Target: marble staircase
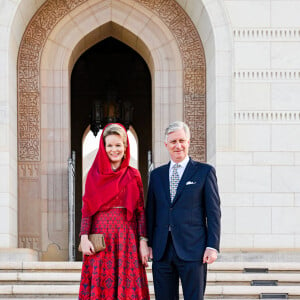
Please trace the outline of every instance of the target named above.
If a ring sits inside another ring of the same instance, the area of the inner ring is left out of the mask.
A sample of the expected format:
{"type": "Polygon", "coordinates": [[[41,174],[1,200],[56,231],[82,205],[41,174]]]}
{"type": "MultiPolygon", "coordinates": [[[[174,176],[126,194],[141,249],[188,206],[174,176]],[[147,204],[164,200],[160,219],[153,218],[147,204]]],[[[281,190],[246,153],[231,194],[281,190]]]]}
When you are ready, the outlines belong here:
{"type": "MultiPolygon", "coordinates": [[[[252,299],[300,299],[300,263],[287,262],[283,263],[273,262],[217,262],[209,266],[208,280],[205,299],[241,299],[245,300],[252,299]]],[[[80,276],[81,262],[0,262],[0,299],[52,299],[77,299],[80,276]]],[[[154,294],[151,265],[147,270],[151,299],[155,299],[154,294]]],[[[181,299],[183,299],[182,292],[180,289],[181,299]]]]}

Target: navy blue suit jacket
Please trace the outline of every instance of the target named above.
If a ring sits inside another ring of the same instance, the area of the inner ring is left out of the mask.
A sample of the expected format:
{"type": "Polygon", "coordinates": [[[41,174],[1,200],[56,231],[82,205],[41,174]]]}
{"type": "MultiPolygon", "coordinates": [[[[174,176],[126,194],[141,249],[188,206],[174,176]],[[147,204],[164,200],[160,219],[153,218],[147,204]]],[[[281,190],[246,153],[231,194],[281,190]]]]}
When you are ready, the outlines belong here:
{"type": "Polygon", "coordinates": [[[146,206],[147,230],[149,240],[148,244],[153,250],[153,260],[160,260],[164,253],[170,228],[175,249],[178,256],[182,259],[188,261],[202,261],[204,252],[207,247],[212,247],[219,251],[220,235],[220,220],[221,216],[220,207],[220,200],[218,192],[217,181],[214,168],[207,164],[197,162],[190,159],[179,183],[176,194],[172,203],[170,199],[169,178],[169,169],[170,163],[157,168],[151,172],[146,206]]]}

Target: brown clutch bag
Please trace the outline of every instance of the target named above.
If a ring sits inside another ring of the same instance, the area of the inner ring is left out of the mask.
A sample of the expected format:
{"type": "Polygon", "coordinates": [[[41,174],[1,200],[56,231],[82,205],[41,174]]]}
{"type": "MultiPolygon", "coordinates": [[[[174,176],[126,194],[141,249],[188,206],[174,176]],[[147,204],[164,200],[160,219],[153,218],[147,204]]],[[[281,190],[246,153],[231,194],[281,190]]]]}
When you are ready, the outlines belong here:
{"type": "MultiPolygon", "coordinates": [[[[102,251],[106,248],[104,236],[103,234],[89,234],[88,237],[89,241],[90,240],[94,247],[94,249],[96,253],[100,251],[102,251]]],[[[81,253],[82,251],[81,244],[80,242],[78,249],[81,253]]]]}

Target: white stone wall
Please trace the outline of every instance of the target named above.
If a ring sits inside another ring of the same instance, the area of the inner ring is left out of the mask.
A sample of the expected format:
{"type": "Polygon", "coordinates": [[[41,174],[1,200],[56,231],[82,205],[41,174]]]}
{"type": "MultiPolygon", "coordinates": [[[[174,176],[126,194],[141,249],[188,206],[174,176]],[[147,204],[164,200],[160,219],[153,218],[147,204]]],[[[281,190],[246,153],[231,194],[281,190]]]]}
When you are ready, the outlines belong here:
{"type": "Polygon", "coordinates": [[[0,248],[6,248],[17,247],[17,238],[18,229],[17,227],[18,211],[17,192],[18,194],[17,177],[17,86],[16,82],[17,58],[20,42],[25,29],[28,23],[36,11],[45,0],[0,0],[0,221],[0,248]]]}
{"type": "Polygon", "coordinates": [[[242,0],[224,0],[233,35],[233,95],[234,103],[233,112],[235,128],[234,136],[235,144],[232,151],[221,151],[217,153],[217,168],[222,196],[223,210],[223,232],[222,247],[227,248],[300,248],[300,208],[299,204],[300,178],[299,154],[300,148],[300,17],[300,1],[242,0]]]}
{"type": "Polygon", "coordinates": [[[17,161],[17,137],[16,122],[17,118],[16,109],[16,79],[14,78],[16,74],[16,64],[12,61],[16,59],[16,55],[14,39],[11,35],[11,23],[16,10],[17,4],[15,1],[0,1],[0,175],[0,218],[1,222],[0,231],[0,248],[5,247],[17,247],[17,179],[16,175],[17,161]]]}

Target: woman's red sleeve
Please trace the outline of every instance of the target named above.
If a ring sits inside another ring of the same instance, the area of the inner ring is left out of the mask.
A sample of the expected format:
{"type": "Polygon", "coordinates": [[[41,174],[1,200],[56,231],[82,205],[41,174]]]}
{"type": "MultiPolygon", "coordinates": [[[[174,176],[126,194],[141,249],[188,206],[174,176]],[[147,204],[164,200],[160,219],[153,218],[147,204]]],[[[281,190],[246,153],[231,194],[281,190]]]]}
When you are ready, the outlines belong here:
{"type": "Polygon", "coordinates": [[[81,222],[80,236],[83,235],[88,235],[90,232],[92,221],[92,217],[82,217],[81,222]]]}
{"type": "Polygon", "coordinates": [[[144,198],[143,187],[140,175],[139,173],[137,177],[137,182],[139,190],[139,194],[138,207],[136,211],[137,224],[138,228],[137,227],[138,236],[141,237],[147,237],[146,228],[145,216],[144,205],[144,198]]]}

